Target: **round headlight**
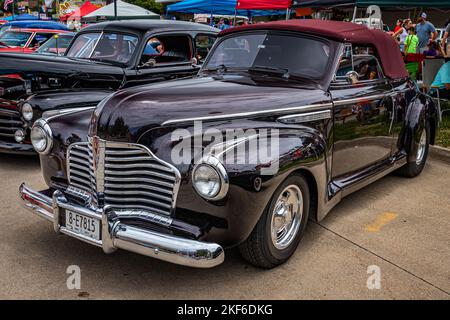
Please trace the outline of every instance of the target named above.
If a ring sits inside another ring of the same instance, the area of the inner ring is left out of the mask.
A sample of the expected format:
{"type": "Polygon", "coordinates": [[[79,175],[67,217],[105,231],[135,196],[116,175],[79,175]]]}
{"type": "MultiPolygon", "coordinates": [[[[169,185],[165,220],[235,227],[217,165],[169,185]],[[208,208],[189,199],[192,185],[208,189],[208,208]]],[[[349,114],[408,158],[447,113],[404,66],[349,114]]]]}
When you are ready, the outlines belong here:
{"type": "Polygon", "coordinates": [[[33,110],[32,106],[28,103],[24,103],[22,106],[21,110],[23,119],[27,121],[31,121],[33,118],[33,110]]]}
{"type": "Polygon", "coordinates": [[[50,128],[46,122],[42,120],[38,120],[32,128],[30,137],[33,146],[36,151],[44,154],[49,152],[52,146],[52,134],[50,128]]]}
{"type": "Polygon", "coordinates": [[[194,186],[198,193],[203,196],[208,198],[212,198],[216,196],[220,188],[220,184],[221,184],[219,176],[216,170],[212,168],[212,167],[208,165],[202,164],[197,167],[194,174],[194,186]]]}
{"type": "Polygon", "coordinates": [[[218,159],[211,157],[205,157],[194,169],[192,175],[193,185],[198,194],[204,198],[210,200],[219,200],[225,197],[227,193],[228,189],[228,177],[225,169],[218,159]]]}

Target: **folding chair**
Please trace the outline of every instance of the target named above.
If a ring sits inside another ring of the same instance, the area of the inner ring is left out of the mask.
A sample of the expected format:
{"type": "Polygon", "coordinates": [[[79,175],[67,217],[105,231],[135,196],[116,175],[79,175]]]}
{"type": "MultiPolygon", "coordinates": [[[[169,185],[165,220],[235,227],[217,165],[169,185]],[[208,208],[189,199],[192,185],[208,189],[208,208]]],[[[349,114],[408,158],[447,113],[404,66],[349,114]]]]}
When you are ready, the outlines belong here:
{"type": "Polygon", "coordinates": [[[437,95],[437,101],[439,118],[439,122],[441,122],[443,113],[444,112],[450,111],[450,110],[446,110],[442,111],[441,108],[441,103],[439,93],[439,88],[431,86],[438,72],[442,66],[445,62],[445,59],[437,58],[433,59],[425,59],[422,63],[422,88],[426,89],[425,92],[429,93],[432,89],[436,89],[437,95]]]}

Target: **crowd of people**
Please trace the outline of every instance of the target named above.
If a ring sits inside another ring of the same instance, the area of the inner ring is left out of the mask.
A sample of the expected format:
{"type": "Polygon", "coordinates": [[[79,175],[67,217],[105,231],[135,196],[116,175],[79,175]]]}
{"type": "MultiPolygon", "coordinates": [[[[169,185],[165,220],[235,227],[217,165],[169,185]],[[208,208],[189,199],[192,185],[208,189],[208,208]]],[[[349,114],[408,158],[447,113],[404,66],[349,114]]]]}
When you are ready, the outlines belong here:
{"type": "Polygon", "coordinates": [[[399,19],[394,30],[393,37],[396,38],[399,43],[400,49],[404,54],[422,54],[428,57],[445,56],[450,53],[450,48],[446,48],[450,43],[448,39],[450,31],[450,18],[445,25],[446,29],[439,45],[437,42],[438,32],[433,24],[427,20],[427,13],[421,13],[416,24],[413,23],[411,19],[407,19],[403,20],[399,19]]]}
{"type": "MultiPolygon", "coordinates": [[[[427,13],[421,13],[415,25],[411,19],[398,20],[392,36],[398,41],[401,52],[404,53],[407,69],[413,79],[416,79],[419,73],[420,65],[415,59],[440,58],[450,58],[450,19],[447,20],[444,33],[438,44],[437,40],[439,35],[437,30],[433,24],[427,18],[427,13]]],[[[436,76],[434,81],[431,86],[432,91],[440,90],[441,97],[450,99],[450,61],[446,61],[442,66],[436,76]]]]}

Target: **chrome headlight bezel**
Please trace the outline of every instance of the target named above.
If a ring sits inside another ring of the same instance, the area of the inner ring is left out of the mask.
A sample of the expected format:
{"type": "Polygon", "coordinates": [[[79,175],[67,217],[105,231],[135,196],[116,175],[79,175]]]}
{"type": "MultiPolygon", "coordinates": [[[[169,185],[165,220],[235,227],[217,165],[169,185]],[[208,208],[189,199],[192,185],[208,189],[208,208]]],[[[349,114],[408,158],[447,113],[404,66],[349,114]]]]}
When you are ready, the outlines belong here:
{"type": "Polygon", "coordinates": [[[33,120],[34,115],[34,111],[32,106],[30,103],[26,102],[22,104],[21,109],[21,113],[22,117],[24,120],[29,122],[33,120]]]}
{"type": "Polygon", "coordinates": [[[199,161],[193,168],[191,177],[193,186],[195,190],[202,198],[213,201],[221,200],[227,195],[229,187],[229,178],[226,170],[224,166],[220,161],[220,160],[213,156],[206,156],[199,161]],[[196,183],[196,174],[199,168],[206,168],[212,170],[217,174],[219,186],[214,194],[206,194],[201,191],[198,187],[196,183]]]}
{"type": "Polygon", "coordinates": [[[36,121],[31,130],[30,138],[34,149],[39,153],[42,154],[48,154],[52,148],[53,146],[53,135],[50,127],[47,122],[43,119],[40,119],[36,121]],[[35,134],[40,134],[43,138],[45,141],[45,145],[44,143],[43,147],[39,147],[36,145],[38,144],[33,141],[33,137],[37,135],[35,134]]]}

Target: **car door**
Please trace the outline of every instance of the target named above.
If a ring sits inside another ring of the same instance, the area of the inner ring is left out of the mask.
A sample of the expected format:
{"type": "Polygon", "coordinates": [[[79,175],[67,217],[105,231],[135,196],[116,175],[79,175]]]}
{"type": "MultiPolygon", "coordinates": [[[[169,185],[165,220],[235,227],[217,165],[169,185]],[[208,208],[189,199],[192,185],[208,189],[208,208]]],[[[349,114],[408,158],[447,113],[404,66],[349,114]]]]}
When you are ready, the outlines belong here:
{"type": "Polygon", "coordinates": [[[134,69],[135,73],[127,75],[127,86],[156,82],[194,75],[198,72],[199,68],[193,59],[195,54],[192,38],[186,34],[162,34],[151,36],[145,40],[145,43],[138,59],[137,65],[134,69]]]}
{"type": "Polygon", "coordinates": [[[332,178],[337,180],[353,174],[379,162],[389,159],[392,152],[393,138],[391,126],[393,113],[392,86],[384,76],[376,56],[369,54],[352,54],[342,57],[335,79],[330,89],[334,106],[334,139],[332,163],[332,178]]]}

